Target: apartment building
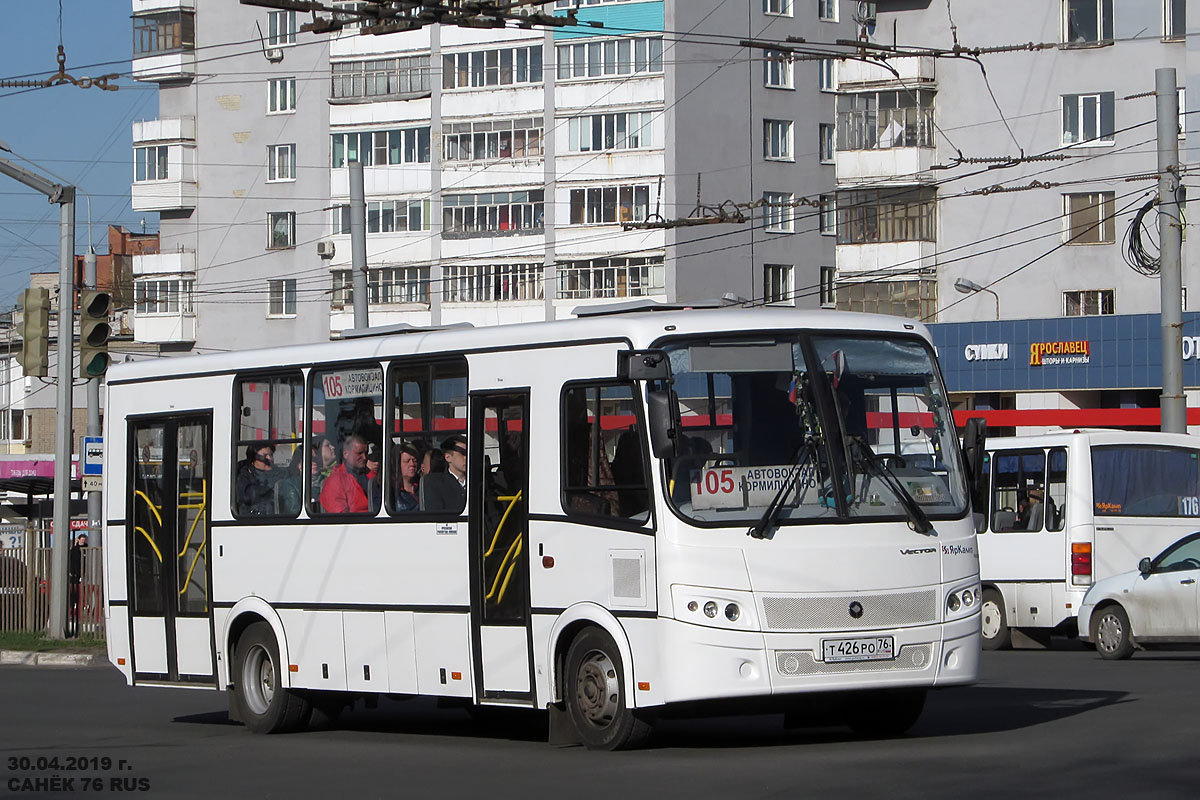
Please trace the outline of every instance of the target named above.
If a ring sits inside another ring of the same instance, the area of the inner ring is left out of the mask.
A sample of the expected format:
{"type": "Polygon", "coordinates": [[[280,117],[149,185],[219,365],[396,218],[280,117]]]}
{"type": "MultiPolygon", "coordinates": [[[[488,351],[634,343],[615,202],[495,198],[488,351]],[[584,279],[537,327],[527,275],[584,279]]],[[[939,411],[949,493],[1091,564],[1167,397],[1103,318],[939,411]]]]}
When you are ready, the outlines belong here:
{"type": "Polygon", "coordinates": [[[245,6],[234,0],[133,0],[133,78],[158,86],[158,116],[134,123],[133,209],[159,213],[160,252],[133,257],[134,340],[157,345],[162,352],[227,350],[328,339],[329,273],[315,246],[328,226],[329,138],[329,40],[299,33],[296,13],[245,6]]]}

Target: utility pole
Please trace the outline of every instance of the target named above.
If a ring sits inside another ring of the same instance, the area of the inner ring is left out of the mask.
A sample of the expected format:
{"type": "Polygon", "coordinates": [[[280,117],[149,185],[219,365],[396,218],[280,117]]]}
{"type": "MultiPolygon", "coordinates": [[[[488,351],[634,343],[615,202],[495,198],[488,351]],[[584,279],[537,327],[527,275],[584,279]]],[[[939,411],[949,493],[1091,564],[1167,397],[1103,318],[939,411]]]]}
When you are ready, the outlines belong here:
{"type": "MultiPolygon", "coordinates": [[[[99,408],[100,378],[94,377],[87,380],[87,417],[86,432],[88,437],[98,437],[102,434],[99,408]]],[[[88,521],[92,544],[101,544],[99,537],[101,526],[100,522],[102,503],[102,494],[98,491],[89,491],[87,497],[88,521]]],[[[90,248],[84,259],[84,288],[97,289],[97,276],[96,257],[94,249],[90,248]]]]}
{"type": "Polygon", "coordinates": [[[353,328],[358,329],[366,329],[369,325],[368,318],[366,224],[366,211],[363,164],[358,161],[350,161],[347,165],[349,172],[351,250],[352,264],[353,318],[353,328]]]}
{"type": "Polygon", "coordinates": [[[1158,159],[1158,224],[1160,243],[1160,309],[1162,354],[1161,431],[1166,432],[1187,433],[1187,410],[1182,377],[1182,290],[1181,259],[1182,233],[1179,200],[1179,153],[1178,149],[1179,115],[1175,68],[1160,68],[1155,71],[1158,159]]]}
{"type": "Polygon", "coordinates": [[[71,431],[74,283],[75,209],[75,187],[54,183],[5,159],[0,157],[0,172],[47,196],[50,202],[60,205],[60,244],[59,311],[57,327],[57,407],[53,514],[54,534],[51,561],[51,599],[49,636],[55,639],[63,639],[66,630],[68,551],[70,543],[69,514],[70,473],[72,449],[71,431]]]}

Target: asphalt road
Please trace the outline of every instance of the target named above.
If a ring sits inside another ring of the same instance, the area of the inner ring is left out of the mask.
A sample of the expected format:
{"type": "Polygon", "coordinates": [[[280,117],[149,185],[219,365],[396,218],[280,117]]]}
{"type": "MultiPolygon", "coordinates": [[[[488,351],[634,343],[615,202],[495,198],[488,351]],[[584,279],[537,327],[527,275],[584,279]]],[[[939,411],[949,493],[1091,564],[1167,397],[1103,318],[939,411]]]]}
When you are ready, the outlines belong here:
{"type": "Polygon", "coordinates": [[[213,691],[127,688],[115,670],[99,668],[0,667],[0,797],[133,793],[149,797],[408,798],[606,798],[739,798],[986,797],[1195,797],[1200,782],[1200,652],[1139,654],[1128,662],[1106,663],[1090,652],[1069,650],[985,653],[980,685],[932,694],[921,721],[906,738],[891,740],[858,740],[843,728],[784,730],[780,716],[663,721],[649,750],[624,753],[601,753],[546,745],[544,727],[535,722],[482,723],[424,700],[382,703],[376,710],[357,709],[343,717],[336,729],[281,736],[257,736],[226,720],[224,696],[213,691]],[[74,780],[68,791],[54,792],[54,778],[74,780]]]}

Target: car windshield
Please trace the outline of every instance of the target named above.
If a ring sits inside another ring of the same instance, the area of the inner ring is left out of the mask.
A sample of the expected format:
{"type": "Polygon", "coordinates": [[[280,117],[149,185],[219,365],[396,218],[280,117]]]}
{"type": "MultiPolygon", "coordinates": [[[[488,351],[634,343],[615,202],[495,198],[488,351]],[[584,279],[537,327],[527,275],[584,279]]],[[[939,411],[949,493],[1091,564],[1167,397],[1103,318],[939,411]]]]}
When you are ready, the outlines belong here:
{"type": "Polygon", "coordinates": [[[965,514],[967,497],[950,410],[928,346],[918,338],[871,336],[815,336],[787,335],[676,340],[662,346],[670,357],[683,427],[681,455],[666,462],[669,497],[681,514],[703,524],[759,523],[766,515],[780,523],[853,518],[903,519],[921,526],[920,518],[943,518],[965,514]]]}

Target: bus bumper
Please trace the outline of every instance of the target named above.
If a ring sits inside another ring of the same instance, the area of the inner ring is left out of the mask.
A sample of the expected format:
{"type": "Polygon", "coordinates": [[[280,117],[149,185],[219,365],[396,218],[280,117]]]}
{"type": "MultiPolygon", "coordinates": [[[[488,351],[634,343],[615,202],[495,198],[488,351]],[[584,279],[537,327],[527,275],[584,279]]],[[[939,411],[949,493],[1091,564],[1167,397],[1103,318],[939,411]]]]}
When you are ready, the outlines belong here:
{"type": "Polygon", "coordinates": [[[663,618],[661,664],[665,673],[663,699],[668,703],[724,698],[778,696],[814,692],[963,685],[977,681],[981,647],[980,618],[977,614],[945,624],[898,629],[814,634],[720,630],[663,618]],[[824,640],[889,636],[894,638],[895,658],[887,660],[825,663],[822,658],[824,640]]]}

